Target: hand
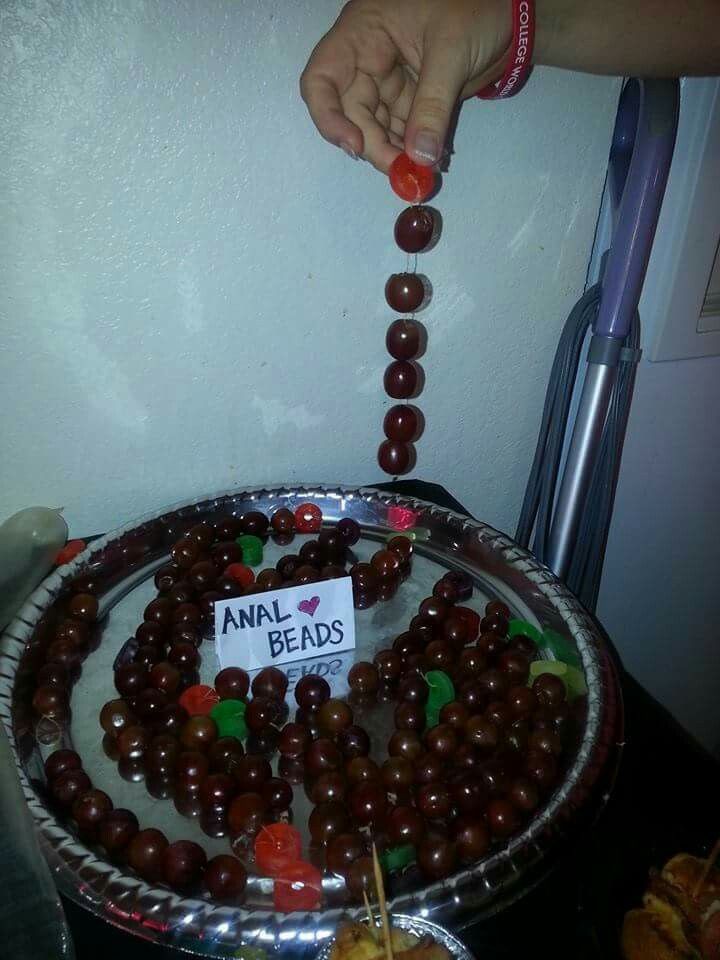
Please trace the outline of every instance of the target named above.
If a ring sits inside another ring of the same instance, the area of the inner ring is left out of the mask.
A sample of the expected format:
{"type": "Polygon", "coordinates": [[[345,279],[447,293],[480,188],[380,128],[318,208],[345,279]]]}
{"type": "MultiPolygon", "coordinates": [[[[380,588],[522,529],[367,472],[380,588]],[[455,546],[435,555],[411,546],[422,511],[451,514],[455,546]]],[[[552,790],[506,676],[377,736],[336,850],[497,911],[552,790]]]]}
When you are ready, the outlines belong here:
{"type": "Polygon", "coordinates": [[[511,4],[506,0],[350,0],[329,33],[318,43],[301,77],[301,92],[321,136],[353,156],[362,156],[384,173],[403,149],[420,164],[435,165],[441,160],[453,115],[459,100],[469,97],[502,74],[505,57],[511,38],[511,4]]]}

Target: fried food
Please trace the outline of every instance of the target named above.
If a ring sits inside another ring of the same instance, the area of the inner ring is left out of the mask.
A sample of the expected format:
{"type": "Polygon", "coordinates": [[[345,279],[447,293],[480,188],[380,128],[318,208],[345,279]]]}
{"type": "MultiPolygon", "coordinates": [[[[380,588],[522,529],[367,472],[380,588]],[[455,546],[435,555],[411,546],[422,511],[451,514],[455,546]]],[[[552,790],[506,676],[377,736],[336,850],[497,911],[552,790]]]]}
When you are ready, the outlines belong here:
{"type": "MultiPolygon", "coordinates": [[[[330,960],[384,960],[385,950],[382,931],[378,928],[374,930],[364,923],[347,923],[339,926],[330,956],[330,960]]],[[[451,960],[450,954],[445,947],[426,937],[421,939],[406,931],[393,927],[391,931],[391,945],[395,960],[451,960]]]]}
{"type": "Polygon", "coordinates": [[[706,861],[687,854],[679,854],[668,861],[660,873],[651,877],[643,901],[643,908],[629,911],[625,916],[621,940],[623,956],[629,960],[720,960],[720,871],[712,869],[696,895],[696,889],[705,869],[706,861]]]}

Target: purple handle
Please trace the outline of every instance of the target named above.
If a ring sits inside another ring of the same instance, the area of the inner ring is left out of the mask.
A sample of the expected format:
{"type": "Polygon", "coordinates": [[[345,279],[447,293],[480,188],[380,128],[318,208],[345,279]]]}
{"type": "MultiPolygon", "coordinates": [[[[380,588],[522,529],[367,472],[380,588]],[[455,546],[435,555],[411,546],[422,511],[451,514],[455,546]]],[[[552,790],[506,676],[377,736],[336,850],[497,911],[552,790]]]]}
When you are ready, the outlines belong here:
{"type": "Polygon", "coordinates": [[[621,96],[610,155],[609,184],[615,227],[602,282],[602,295],[594,332],[601,336],[623,339],[628,335],[632,318],[637,310],[671,163],[677,131],[680,97],[678,80],[644,80],[632,79],[626,85],[621,96]]]}

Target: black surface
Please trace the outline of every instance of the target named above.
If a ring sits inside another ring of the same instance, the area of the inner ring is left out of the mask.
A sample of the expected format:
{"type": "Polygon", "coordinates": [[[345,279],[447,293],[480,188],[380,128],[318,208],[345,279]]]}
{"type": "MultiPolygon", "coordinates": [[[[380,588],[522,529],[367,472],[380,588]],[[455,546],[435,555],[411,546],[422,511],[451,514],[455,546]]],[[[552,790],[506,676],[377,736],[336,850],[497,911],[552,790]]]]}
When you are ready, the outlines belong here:
{"type": "MultiPolygon", "coordinates": [[[[720,766],[684,732],[674,719],[627,674],[622,675],[626,722],[624,755],[610,801],[598,824],[540,886],[499,915],[462,931],[461,936],[480,960],[497,960],[501,958],[552,957],[556,960],[619,957],[619,932],[624,912],[639,902],[649,870],[679,851],[705,855],[720,830],[720,766]]],[[[127,958],[134,960],[152,960],[182,956],[169,949],[149,944],[110,928],[71,903],[65,905],[79,960],[127,958]]],[[[417,481],[401,481],[379,487],[432,501],[450,509],[468,512],[440,486],[417,481]]]]}

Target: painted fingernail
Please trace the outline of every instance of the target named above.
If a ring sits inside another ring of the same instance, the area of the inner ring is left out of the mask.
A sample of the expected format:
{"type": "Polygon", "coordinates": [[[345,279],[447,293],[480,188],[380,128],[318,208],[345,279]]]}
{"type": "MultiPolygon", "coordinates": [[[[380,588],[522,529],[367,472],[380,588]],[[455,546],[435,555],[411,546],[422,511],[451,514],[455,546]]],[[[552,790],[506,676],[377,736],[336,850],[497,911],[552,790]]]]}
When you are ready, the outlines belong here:
{"type": "Polygon", "coordinates": [[[436,134],[430,131],[421,130],[416,135],[413,150],[416,160],[427,163],[435,163],[439,160],[441,151],[440,146],[439,139],[436,134]]]}
{"type": "Polygon", "coordinates": [[[354,160],[359,160],[358,156],[349,144],[345,142],[341,142],[340,145],[341,149],[345,152],[347,156],[354,160]]]}

